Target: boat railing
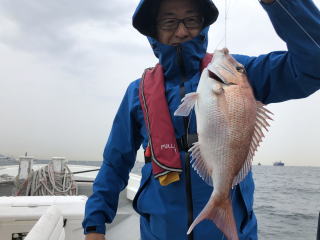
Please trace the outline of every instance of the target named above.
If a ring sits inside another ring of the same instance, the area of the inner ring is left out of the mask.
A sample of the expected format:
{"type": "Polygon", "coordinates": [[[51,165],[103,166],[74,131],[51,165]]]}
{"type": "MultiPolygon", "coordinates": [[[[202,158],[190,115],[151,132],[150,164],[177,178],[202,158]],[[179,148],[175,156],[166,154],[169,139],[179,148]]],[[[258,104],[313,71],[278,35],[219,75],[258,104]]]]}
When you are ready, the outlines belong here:
{"type": "Polygon", "coordinates": [[[40,218],[33,227],[26,237],[25,240],[65,240],[65,232],[63,224],[63,217],[60,211],[57,207],[53,206],[50,206],[47,210],[40,218]]]}

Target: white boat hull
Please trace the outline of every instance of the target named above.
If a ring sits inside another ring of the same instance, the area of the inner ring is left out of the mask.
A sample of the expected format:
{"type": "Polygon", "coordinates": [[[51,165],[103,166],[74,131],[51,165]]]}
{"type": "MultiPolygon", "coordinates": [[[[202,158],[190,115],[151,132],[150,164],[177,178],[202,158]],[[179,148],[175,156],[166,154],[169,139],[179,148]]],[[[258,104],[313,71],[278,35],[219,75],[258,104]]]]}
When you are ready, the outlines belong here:
{"type": "MultiPolygon", "coordinates": [[[[62,215],[57,217],[63,219],[64,231],[66,240],[80,240],[84,239],[83,230],[81,224],[82,223],[85,205],[87,198],[86,196],[36,196],[38,197],[29,196],[27,197],[0,197],[0,240],[11,240],[15,236],[26,236],[42,215],[44,215],[48,209],[50,207],[54,205],[62,215]]],[[[43,237],[44,233],[50,231],[50,226],[56,224],[57,227],[59,222],[55,222],[53,217],[53,223],[48,222],[46,228],[43,228],[43,237]]],[[[57,239],[51,239],[54,240],[59,240],[60,236],[56,232],[57,239]]],[[[38,240],[37,238],[29,240],[38,240]]]]}

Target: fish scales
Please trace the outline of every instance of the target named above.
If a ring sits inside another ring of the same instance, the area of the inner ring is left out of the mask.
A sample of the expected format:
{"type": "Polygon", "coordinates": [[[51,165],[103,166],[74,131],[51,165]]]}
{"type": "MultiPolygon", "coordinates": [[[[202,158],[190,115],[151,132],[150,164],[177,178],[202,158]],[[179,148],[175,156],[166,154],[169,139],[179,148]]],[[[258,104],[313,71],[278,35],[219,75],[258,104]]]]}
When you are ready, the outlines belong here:
{"type": "Polygon", "coordinates": [[[212,220],[225,235],[228,240],[238,240],[237,228],[233,214],[230,196],[230,190],[244,178],[250,170],[253,156],[264,136],[261,127],[266,129],[269,125],[267,120],[273,120],[270,116],[271,112],[264,108],[263,104],[255,100],[253,92],[248,80],[243,66],[230,56],[227,49],[223,49],[215,52],[214,57],[208,67],[203,70],[196,93],[191,93],[186,95],[181,104],[175,113],[178,116],[188,116],[194,106],[197,120],[198,141],[190,150],[192,159],[191,162],[193,167],[206,183],[214,187],[212,194],[207,204],[191,225],[188,231],[188,235],[198,223],[205,219],[212,220]]]}

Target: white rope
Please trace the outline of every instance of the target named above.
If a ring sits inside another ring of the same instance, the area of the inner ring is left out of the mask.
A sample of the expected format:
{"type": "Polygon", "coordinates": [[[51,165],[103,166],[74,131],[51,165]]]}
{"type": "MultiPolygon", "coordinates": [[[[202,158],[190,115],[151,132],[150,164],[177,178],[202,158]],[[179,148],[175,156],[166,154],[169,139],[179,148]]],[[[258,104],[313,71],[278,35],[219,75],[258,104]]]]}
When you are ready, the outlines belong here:
{"type": "Polygon", "coordinates": [[[17,189],[18,187],[17,195],[34,196],[60,195],[77,195],[78,191],[76,182],[73,178],[73,174],[72,173],[67,165],[65,165],[64,170],[60,173],[54,171],[52,163],[51,163],[31,173],[28,178],[24,183],[20,184],[16,180],[17,189]]]}

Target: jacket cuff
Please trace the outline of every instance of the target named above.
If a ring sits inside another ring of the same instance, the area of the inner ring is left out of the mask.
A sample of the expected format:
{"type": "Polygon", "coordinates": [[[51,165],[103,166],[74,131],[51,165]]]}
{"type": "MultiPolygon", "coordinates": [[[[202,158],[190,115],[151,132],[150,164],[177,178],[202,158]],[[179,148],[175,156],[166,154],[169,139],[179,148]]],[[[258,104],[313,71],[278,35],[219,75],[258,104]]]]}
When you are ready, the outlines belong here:
{"type": "Polygon", "coordinates": [[[100,233],[105,235],[106,229],[105,225],[98,225],[94,226],[86,226],[84,229],[84,233],[85,235],[89,233],[100,233]]]}
{"type": "Polygon", "coordinates": [[[260,3],[266,10],[274,5],[275,5],[275,4],[277,0],[275,0],[271,3],[266,3],[261,0],[259,0],[260,3]]]}

